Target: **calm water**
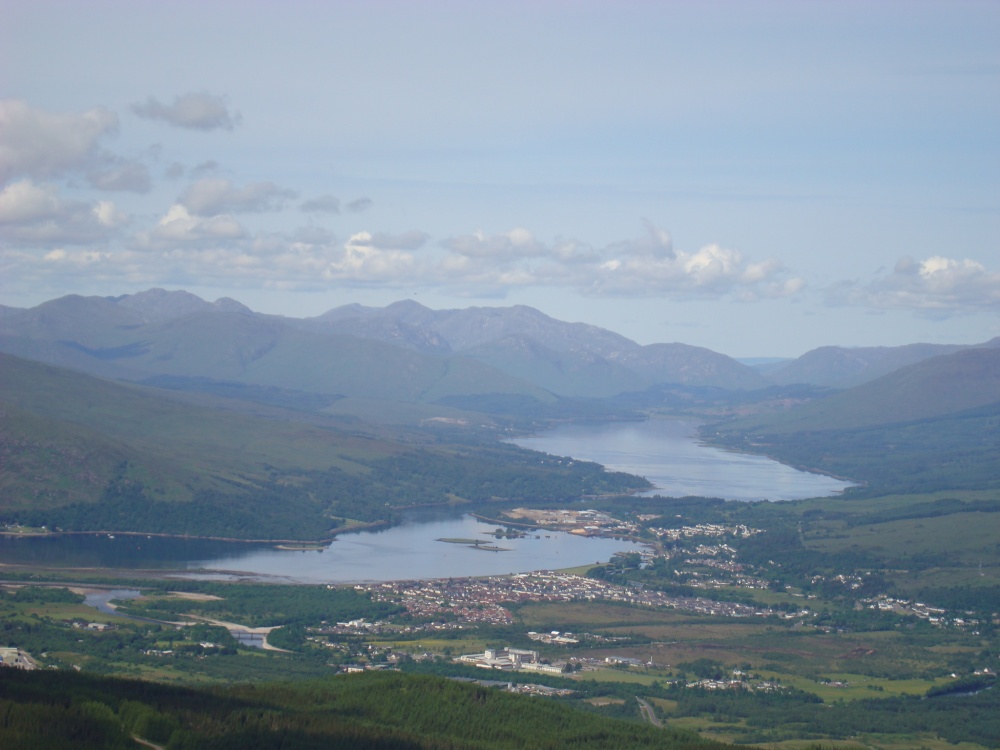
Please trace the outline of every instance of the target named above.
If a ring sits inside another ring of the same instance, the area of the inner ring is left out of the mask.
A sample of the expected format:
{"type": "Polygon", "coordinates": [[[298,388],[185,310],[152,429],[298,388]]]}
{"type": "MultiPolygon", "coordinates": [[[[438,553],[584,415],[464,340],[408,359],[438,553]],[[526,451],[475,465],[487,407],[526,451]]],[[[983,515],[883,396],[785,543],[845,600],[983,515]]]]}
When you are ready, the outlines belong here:
{"type": "MultiPolygon", "coordinates": [[[[415,519],[391,529],[343,535],[323,550],[279,550],[270,545],[119,535],[24,538],[0,537],[0,563],[54,567],[176,570],[189,577],[235,578],[303,583],[343,583],[490,575],[571,567],[609,559],[616,552],[637,548],[629,542],[576,536],[555,532],[541,532],[522,539],[494,540],[488,535],[496,527],[466,516],[415,519]],[[494,552],[436,541],[440,538],[482,539],[507,550],[494,552]]],[[[695,422],[683,420],[653,420],[645,422],[565,425],[538,436],[515,440],[519,445],[557,455],[596,461],[612,469],[646,476],[657,488],[647,494],[708,496],[742,500],[784,500],[834,494],[849,485],[842,481],[796,470],[763,457],[730,453],[697,444],[695,422]]]]}
{"type": "Polygon", "coordinates": [[[114,589],[110,590],[93,591],[85,595],[84,604],[93,607],[102,612],[110,614],[115,614],[116,610],[108,604],[112,600],[122,600],[135,599],[141,595],[140,590],[130,589],[114,589]]]}
{"type": "Polygon", "coordinates": [[[851,484],[830,477],[800,471],[761,456],[733,453],[700,444],[697,440],[697,421],[675,419],[655,419],[643,422],[567,424],[535,436],[513,440],[517,445],[551,454],[598,462],[612,470],[622,471],[646,477],[657,489],[642,494],[650,495],[715,497],[733,500],[786,500],[831,495],[840,492],[851,484]]]}
{"type": "Polygon", "coordinates": [[[483,523],[469,516],[413,520],[391,529],[343,535],[322,550],[279,550],[270,545],[226,543],[115,535],[26,538],[0,537],[0,562],[55,567],[112,567],[130,569],[176,569],[189,578],[241,578],[300,583],[339,583],[493,575],[570,567],[607,560],[616,552],[638,548],[633,543],[611,539],[587,538],[556,532],[530,533],[526,538],[495,540],[489,535],[497,525],[483,523]],[[502,553],[473,549],[464,545],[435,541],[440,538],[480,539],[505,549],[502,553]]]}

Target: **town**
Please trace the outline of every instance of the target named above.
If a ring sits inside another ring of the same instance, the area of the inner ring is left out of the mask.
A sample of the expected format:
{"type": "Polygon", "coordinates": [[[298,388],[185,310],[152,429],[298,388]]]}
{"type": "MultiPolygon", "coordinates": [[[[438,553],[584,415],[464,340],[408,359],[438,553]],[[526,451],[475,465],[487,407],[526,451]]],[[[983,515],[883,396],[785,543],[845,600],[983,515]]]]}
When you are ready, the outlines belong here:
{"type": "MultiPolygon", "coordinates": [[[[625,586],[587,577],[551,571],[481,578],[459,578],[430,581],[403,581],[356,585],[354,589],[370,594],[375,601],[400,603],[415,617],[431,620],[427,624],[413,627],[438,630],[460,628],[474,624],[511,625],[515,620],[505,603],[560,601],[602,601],[652,607],[666,607],[698,614],[728,617],[766,617],[779,614],[770,608],[733,602],[722,602],[699,597],[672,596],[658,591],[625,586]]],[[[366,624],[355,628],[356,632],[371,632],[373,625],[366,624]]]]}

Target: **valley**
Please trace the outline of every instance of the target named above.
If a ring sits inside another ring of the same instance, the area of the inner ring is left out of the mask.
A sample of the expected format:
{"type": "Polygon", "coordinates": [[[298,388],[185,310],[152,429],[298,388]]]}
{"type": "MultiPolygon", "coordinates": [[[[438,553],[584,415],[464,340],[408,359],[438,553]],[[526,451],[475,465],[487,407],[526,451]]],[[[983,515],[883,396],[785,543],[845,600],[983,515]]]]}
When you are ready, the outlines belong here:
{"type": "Polygon", "coordinates": [[[527,308],[434,311],[409,303],[380,308],[349,307],[301,321],[258,315],[236,304],[153,290],[119,299],[66,297],[27,311],[5,310],[0,337],[0,520],[6,526],[0,570],[0,632],[7,645],[39,668],[21,674],[0,670],[3,695],[53,718],[111,732],[129,726],[144,740],[180,747],[218,737],[221,705],[271,711],[287,729],[324,737],[416,731],[417,743],[442,735],[470,746],[500,746],[454,722],[397,724],[382,712],[385,690],[420,714],[413,687],[450,694],[466,721],[483,702],[502,701],[530,726],[537,711],[548,732],[583,721],[634,746],[710,746],[719,742],[787,747],[816,742],[892,748],[998,746],[996,679],[1000,617],[999,350],[995,343],[949,349],[818,351],[795,362],[753,368],[697,347],[636,344],[607,331],[553,320],[527,308]],[[352,711],[321,730],[300,710],[305,692],[323,707],[354,700],[352,711]],[[140,591],[108,612],[86,605],[80,588],[140,591]],[[457,656],[492,653],[534,653],[525,671],[457,656]],[[58,713],[43,697],[60,693],[83,713],[58,713]],[[664,425],[682,425],[684,443],[660,442],[664,425]],[[146,686],[126,701],[118,691],[137,678],[146,686]],[[275,688],[266,700],[248,686],[262,681],[275,688]],[[268,632],[258,644],[235,635],[268,632]]]}

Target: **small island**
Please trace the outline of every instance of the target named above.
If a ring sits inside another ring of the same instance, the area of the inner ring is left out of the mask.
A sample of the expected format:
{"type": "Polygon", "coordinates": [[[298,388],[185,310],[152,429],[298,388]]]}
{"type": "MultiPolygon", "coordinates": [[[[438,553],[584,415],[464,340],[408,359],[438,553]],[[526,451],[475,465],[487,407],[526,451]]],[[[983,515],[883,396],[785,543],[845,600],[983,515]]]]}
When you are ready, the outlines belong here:
{"type": "Polygon", "coordinates": [[[509,548],[503,548],[492,544],[488,544],[483,540],[464,538],[439,538],[435,541],[453,544],[461,544],[476,549],[496,552],[505,551],[509,551],[509,548]]]}

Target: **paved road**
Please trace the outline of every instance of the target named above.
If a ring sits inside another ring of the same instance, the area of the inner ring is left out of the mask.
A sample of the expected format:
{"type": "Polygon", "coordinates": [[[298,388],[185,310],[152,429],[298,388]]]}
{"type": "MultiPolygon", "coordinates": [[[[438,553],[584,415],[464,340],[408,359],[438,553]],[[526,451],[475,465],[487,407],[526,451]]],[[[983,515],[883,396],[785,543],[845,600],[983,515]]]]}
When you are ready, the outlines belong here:
{"type": "Polygon", "coordinates": [[[636,698],[639,704],[642,715],[654,726],[663,728],[661,720],[657,717],[653,708],[648,702],[637,696],[636,698]]]}

